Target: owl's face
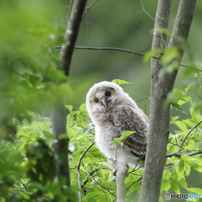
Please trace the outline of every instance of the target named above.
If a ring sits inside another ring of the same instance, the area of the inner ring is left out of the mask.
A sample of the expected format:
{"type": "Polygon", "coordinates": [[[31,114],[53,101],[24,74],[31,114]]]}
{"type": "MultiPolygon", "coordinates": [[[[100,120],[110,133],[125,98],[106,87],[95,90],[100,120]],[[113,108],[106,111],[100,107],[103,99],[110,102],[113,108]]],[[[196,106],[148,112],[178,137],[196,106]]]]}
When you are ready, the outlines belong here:
{"type": "Polygon", "coordinates": [[[96,112],[106,112],[114,107],[121,102],[121,96],[123,91],[121,87],[118,85],[114,83],[104,81],[96,84],[91,88],[87,94],[86,102],[88,111],[91,112],[91,111],[96,112]]]}

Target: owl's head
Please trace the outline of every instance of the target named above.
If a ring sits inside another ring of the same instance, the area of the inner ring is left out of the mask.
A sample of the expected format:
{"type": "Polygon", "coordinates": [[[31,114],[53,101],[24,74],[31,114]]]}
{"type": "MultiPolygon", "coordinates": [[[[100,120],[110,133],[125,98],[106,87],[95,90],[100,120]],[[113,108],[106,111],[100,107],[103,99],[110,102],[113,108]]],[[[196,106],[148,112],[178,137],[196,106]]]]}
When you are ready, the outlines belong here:
{"type": "Polygon", "coordinates": [[[97,112],[99,113],[106,112],[114,107],[119,104],[120,104],[124,97],[124,92],[120,86],[116,84],[111,82],[103,81],[104,82],[97,83],[92,87],[90,89],[87,94],[86,99],[86,103],[87,109],[90,115],[91,115],[92,112],[97,112]]]}

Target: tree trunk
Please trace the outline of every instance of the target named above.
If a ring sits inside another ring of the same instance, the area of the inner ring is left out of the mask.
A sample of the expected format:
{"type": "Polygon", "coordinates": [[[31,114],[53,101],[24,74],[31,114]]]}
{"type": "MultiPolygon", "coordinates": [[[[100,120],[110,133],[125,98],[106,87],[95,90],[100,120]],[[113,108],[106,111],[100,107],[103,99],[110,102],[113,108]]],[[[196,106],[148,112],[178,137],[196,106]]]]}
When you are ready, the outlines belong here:
{"type": "MultiPolygon", "coordinates": [[[[58,139],[58,142],[55,147],[56,147],[55,152],[56,154],[60,159],[58,167],[58,176],[64,176],[66,179],[66,185],[70,187],[70,174],[68,162],[68,143],[69,139],[67,138],[60,139],[59,137],[61,134],[65,134],[67,133],[66,128],[66,117],[67,115],[63,98],[58,98],[56,102],[52,111],[52,122],[53,132],[56,136],[56,139],[58,139]]],[[[68,20],[68,24],[67,29],[65,35],[66,42],[62,47],[60,54],[61,63],[59,65],[60,69],[65,72],[65,76],[69,76],[69,73],[71,62],[73,52],[76,41],[78,35],[80,23],[81,22],[86,3],[86,0],[74,0],[69,19],[68,20]]],[[[70,200],[67,201],[70,202],[70,200]]]]}
{"type": "MultiPolygon", "coordinates": [[[[163,77],[159,78],[159,72],[162,68],[161,61],[153,58],[151,61],[151,92],[150,115],[150,127],[147,150],[145,165],[145,169],[139,200],[139,202],[158,202],[159,198],[161,181],[166,158],[166,152],[167,142],[169,131],[170,109],[170,105],[165,106],[165,101],[168,93],[172,91],[178,69],[173,70],[172,74],[167,74],[165,73],[163,77]]],[[[180,57],[175,61],[178,65],[181,61],[183,54],[183,50],[179,44],[179,42],[176,37],[177,36],[183,37],[185,40],[187,39],[191,24],[195,6],[196,0],[181,0],[179,4],[178,11],[175,22],[172,34],[168,46],[170,48],[175,46],[179,49],[180,57]]],[[[157,29],[162,28],[167,28],[168,24],[169,15],[169,11],[171,3],[171,0],[159,0],[157,10],[155,21],[155,27],[153,40],[152,45],[152,49],[163,48],[165,47],[166,36],[160,33],[157,29]]]]}

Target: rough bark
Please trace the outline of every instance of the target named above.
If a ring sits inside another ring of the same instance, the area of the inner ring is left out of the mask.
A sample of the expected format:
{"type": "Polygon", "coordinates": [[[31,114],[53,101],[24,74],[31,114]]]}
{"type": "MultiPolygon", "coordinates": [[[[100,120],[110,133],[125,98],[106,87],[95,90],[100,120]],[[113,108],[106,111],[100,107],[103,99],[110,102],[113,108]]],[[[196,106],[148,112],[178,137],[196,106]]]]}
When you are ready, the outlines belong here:
{"type": "MultiPolygon", "coordinates": [[[[139,199],[139,202],[158,202],[160,191],[161,180],[166,158],[166,150],[167,142],[169,131],[170,109],[170,105],[165,106],[165,101],[168,93],[172,91],[175,80],[178,70],[176,69],[170,74],[165,74],[163,77],[159,78],[159,72],[162,68],[160,60],[152,59],[151,62],[151,92],[150,115],[150,127],[147,150],[145,166],[145,170],[143,178],[142,186],[139,199]]],[[[195,6],[196,0],[181,0],[179,4],[178,11],[175,22],[172,34],[168,46],[170,48],[175,46],[179,49],[180,57],[174,62],[180,63],[183,55],[183,50],[179,44],[179,41],[177,40],[177,36],[183,37],[185,40],[187,39],[191,24],[195,6]]],[[[155,21],[155,28],[153,40],[152,45],[152,49],[164,48],[165,44],[165,37],[167,37],[156,30],[159,28],[167,28],[168,24],[169,15],[169,11],[171,3],[171,0],[159,0],[157,10],[155,21]]]]}
{"type": "Polygon", "coordinates": [[[73,3],[70,15],[68,21],[68,23],[65,35],[66,43],[63,45],[60,54],[61,52],[61,58],[62,70],[64,70],[66,75],[69,76],[69,73],[72,56],[74,48],[77,38],[79,30],[81,19],[82,21],[82,16],[84,12],[85,7],[87,0],[74,0],[73,3]]]}
{"type": "MultiPolygon", "coordinates": [[[[58,139],[58,143],[56,144],[55,148],[56,157],[57,155],[60,159],[58,167],[58,176],[62,176],[66,178],[66,185],[70,187],[70,174],[68,160],[68,145],[69,139],[67,138],[60,139],[59,137],[61,134],[65,134],[67,133],[66,128],[66,117],[67,115],[63,98],[58,97],[57,100],[54,105],[52,112],[52,122],[53,132],[56,136],[56,139],[58,139]]],[[[68,24],[67,29],[65,35],[66,42],[62,47],[60,54],[60,65],[59,63],[60,70],[64,71],[66,76],[69,76],[69,73],[71,62],[73,52],[76,41],[78,35],[80,23],[82,19],[82,17],[86,3],[86,0],[73,0],[73,4],[68,21],[68,24]]],[[[70,200],[67,201],[70,202],[70,200]]]]}

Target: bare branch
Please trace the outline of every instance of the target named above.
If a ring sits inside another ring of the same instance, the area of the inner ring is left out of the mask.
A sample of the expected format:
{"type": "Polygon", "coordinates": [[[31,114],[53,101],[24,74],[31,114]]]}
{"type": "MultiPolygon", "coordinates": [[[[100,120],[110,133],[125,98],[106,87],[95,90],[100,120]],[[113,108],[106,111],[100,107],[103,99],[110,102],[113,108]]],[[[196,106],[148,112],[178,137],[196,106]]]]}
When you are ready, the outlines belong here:
{"type": "Polygon", "coordinates": [[[144,6],[144,4],[142,0],[141,1],[141,3],[143,11],[144,12],[154,21],[154,18],[149,14],[151,13],[147,12],[144,6]]]}
{"type": "MultiPolygon", "coordinates": [[[[81,181],[81,172],[80,171],[81,163],[85,155],[95,143],[94,141],[83,153],[80,158],[77,166],[75,166],[76,169],[78,174],[77,179],[78,185],[80,189],[84,191],[83,188],[81,181]]],[[[80,202],[82,201],[81,194],[80,190],[78,193],[79,201],[80,202]]]]}
{"type": "Polygon", "coordinates": [[[77,166],[80,171],[80,169],[81,163],[85,155],[95,143],[94,141],[83,153],[80,158],[77,166]]]}
{"type": "MultiPolygon", "coordinates": [[[[180,152],[175,152],[173,153],[167,154],[166,157],[173,157],[173,156],[181,158],[180,157],[182,156],[180,152]]],[[[199,151],[188,153],[183,155],[186,156],[193,156],[198,154],[202,154],[202,152],[200,149],[199,151]]]]}
{"type": "Polygon", "coordinates": [[[104,189],[109,193],[115,197],[117,196],[111,192],[110,189],[112,190],[114,190],[110,188],[103,185],[94,178],[93,180],[104,189]]]}
{"type": "Polygon", "coordinates": [[[135,101],[138,102],[146,99],[150,99],[151,98],[147,96],[147,97],[142,98],[135,101]]]}
{"type": "Polygon", "coordinates": [[[86,8],[85,12],[83,14],[82,18],[84,18],[87,14],[88,10],[97,2],[100,0],[96,0],[93,2],[88,6],[86,8]]]}
{"type": "Polygon", "coordinates": [[[61,51],[60,54],[61,56],[62,70],[64,70],[66,75],[68,76],[69,74],[70,66],[73,52],[74,48],[77,38],[79,30],[80,24],[85,7],[86,3],[86,0],[74,0],[73,3],[71,10],[70,17],[69,17],[67,29],[65,35],[66,43],[62,45],[61,51]]]}
{"type": "Polygon", "coordinates": [[[190,130],[184,138],[181,143],[179,150],[179,152],[182,150],[183,146],[184,143],[193,130],[197,128],[202,122],[201,120],[200,122],[198,122],[195,126],[190,129],[190,130]]]}
{"type": "Polygon", "coordinates": [[[132,187],[130,186],[132,186],[136,183],[142,180],[142,175],[140,178],[135,181],[126,188],[126,191],[132,187]]]}
{"type": "Polygon", "coordinates": [[[190,153],[184,155],[186,156],[191,156],[199,154],[202,154],[202,151],[195,151],[197,152],[194,152],[190,153]]]}
{"type": "MultiPolygon", "coordinates": [[[[92,50],[103,50],[114,51],[118,51],[132,54],[141,56],[145,56],[145,54],[137,52],[135,52],[133,51],[120,48],[112,47],[93,47],[79,46],[75,46],[75,49],[79,49],[92,50]]],[[[57,46],[54,48],[58,49],[61,49],[61,46],[57,46]]],[[[155,59],[157,59],[159,58],[154,56],[155,59]]]]}
{"type": "MultiPolygon", "coordinates": [[[[86,190],[85,186],[88,182],[90,180],[90,176],[91,178],[95,178],[94,177],[99,175],[99,173],[97,173],[100,169],[98,168],[96,168],[92,170],[87,174],[88,173],[84,173],[88,176],[85,177],[87,178],[82,184],[79,180],[79,184],[78,182],[80,188],[83,190],[84,195],[86,195],[86,190]],[[96,173],[98,174],[95,175],[93,174],[96,173]]],[[[80,192],[79,193],[79,201],[83,201],[82,200],[80,192]]]]}
{"type": "MultiPolygon", "coordinates": [[[[120,48],[112,47],[93,47],[79,46],[75,46],[75,49],[91,50],[97,50],[101,51],[99,50],[115,51],[123,52],[136,55],[144,57],[146,54],[133,51],[120,48]]],[[[162,59],[158,56],[151,56],[152,59],[160,60],[162,59]]],[[[180,66],[188,68],[188,66],[183,64],[179,64],[180,66]]],[[[55,46],[56,49],[60,49],[63,47],[61,46],[55,46]]],[[[200,71],[202,71],[202,70],[198,69],[195,70],[200,71]]],[[[172,62],[170,63],[174,63],[176,62],[172,62]]],[[[158,37],[160,36],[155,36],[158,37]]]]}

